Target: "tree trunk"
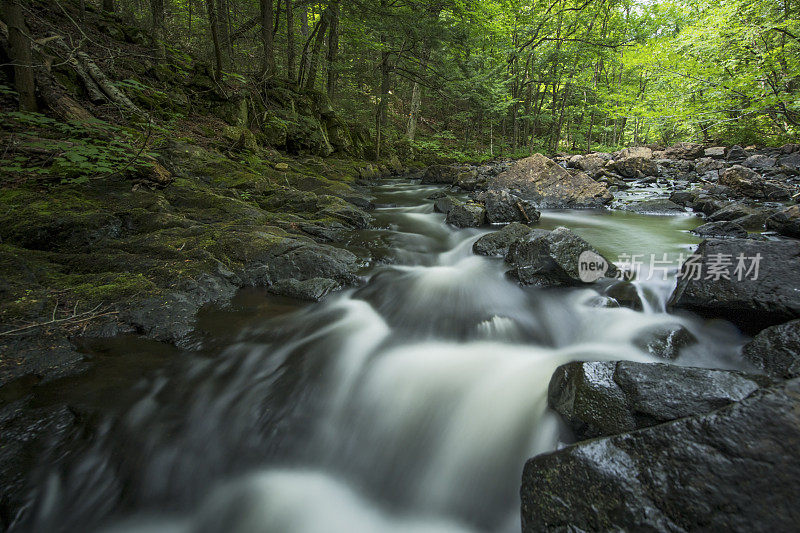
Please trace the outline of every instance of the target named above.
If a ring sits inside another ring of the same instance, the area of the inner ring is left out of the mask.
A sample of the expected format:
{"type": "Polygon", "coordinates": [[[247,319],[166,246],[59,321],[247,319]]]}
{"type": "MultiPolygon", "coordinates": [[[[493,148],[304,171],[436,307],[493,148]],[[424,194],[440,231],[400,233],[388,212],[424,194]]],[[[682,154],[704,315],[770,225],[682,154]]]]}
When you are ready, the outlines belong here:
{"type": "Polygon", "coordinates": [[[231,31],[230,27],[229,18],[230,11],[229,9],[228,0],[217,0],[216,6],[218,26],[218,34],[223,62],[223,68],[229,68],[230,60],[232,56],[231,31]]]}
{"type": "Polygon", "coordinates": [[[272,31],[273,23],[273,10],[274,12],[273,0],[260,0],[261,30],[261,36],[263,51],[262,73],[265,79],[269,79],[274,77],[276,68],[275,61],[273,35],[272,31]]]}
{"type": "Polygon", "coordinates": [[[338,74],[336,71],[336,62],[338,53],[339,39],[340,0],[331,0],[330,7],[330,26],[328,39],[327,62],[327,76],[326,91],[329,98],[333,99],[338,74]]]}
{"type": "Polygon", "coordinates": [[[157,61],[162,62],[165,58],[165,25],[164,0],[151,0],[152,28],[152,43],[157,61]]]}
{"type": "Polygon", "coordinates": [[[114,13],[115,9],[114,0],[103,0],[103,2],[102,6],[104,11],[108,13],[114,13]]]}
{"type": "Polygon", "coordinates": [[[286,0],[286,13],[287,35],[287,69],[288,73],[287,77],[289,80],[293,80],[295,76],[296,63],[295,56],[295,36],[293,4],[292,0],[286,0]]]}
{"type": "Polygon", "coordinates": [[[308,74],[306,78],[304,87],[307,89],[314,89],[316,81],[316,76],[322,45],[324,42],[330,18],[330,14],[327,9],[323,13],[318,24],[316,36],[314,42],[313,49],[311,53],[308,70],[308,74]]]}
{"type": "Polygon", "coordinates": [[[34,69],[31,48],[31,43],[27,36],[27,30],[23,13],[19,0],[4,0],[2,4],[4,14],[3,17],[7,25],[10,58],[14,65],[14,73],[15,87],[19,96],[19,105],[21,110],[36,112],[38,109],[35,92],[34,69]]]}
{"type": "Polygon", "coordinates": [[[218,21],[217,20],[217,14],[214,0],[206,0],[206,5],[212,39],[215,62],[214,76],[215,80],[219,82],[222,76],[222,56],[220,47],[218,21]]]}

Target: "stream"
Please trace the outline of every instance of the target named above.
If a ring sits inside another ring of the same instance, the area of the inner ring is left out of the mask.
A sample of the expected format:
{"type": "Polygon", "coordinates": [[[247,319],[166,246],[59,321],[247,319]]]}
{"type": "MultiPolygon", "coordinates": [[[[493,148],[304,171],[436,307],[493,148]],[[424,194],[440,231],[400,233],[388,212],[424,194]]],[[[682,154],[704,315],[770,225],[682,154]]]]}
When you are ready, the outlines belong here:
{"type": "Polygon", "coordinates": [[[196,335],[199,351],[186,351],[131,337],[92,341],[84,348],[97,362],[87,374],[56,382],[37,401],[66,397],[76,409],[103,406],[97,431],[36,473],[41,483],[31,528],[36,531],[87,530],[122,532],[339,533],[519,531],[519,481],[526,459],[570,442],[570,436],[547,406],[547,386],[557,366],[575,360],[661,361],[646,351],[637,340],[658,327],[682,325],[700,341],[683,349],[676,364],[736,369],[732,356],[746,339],[729,323],[667,313],[664,308],[675,282],[677,259],[700,241],[688,232],[701,222],[693,216],[649,216],[617,211],[544,211],[537,228],[569,227],[614,261],[621,253],[666,256],[675,263],[665,277],[642,275],[625,292],[640,303],[635,309],[610,305],[605,287],[546,290],[523,288],[506,278],[504,260],[473,255],[472,244],[490,229],[456,229],[446,225],[428,197],[442,188],[401,179],[384,181],[372,190],[376,204],[374,228],[350,233],[346,247],[365,259],[363,286],[333,294],[319,304],[305,304],[256,290],[242,291],[228,308],[204,310],[196,335]]]}

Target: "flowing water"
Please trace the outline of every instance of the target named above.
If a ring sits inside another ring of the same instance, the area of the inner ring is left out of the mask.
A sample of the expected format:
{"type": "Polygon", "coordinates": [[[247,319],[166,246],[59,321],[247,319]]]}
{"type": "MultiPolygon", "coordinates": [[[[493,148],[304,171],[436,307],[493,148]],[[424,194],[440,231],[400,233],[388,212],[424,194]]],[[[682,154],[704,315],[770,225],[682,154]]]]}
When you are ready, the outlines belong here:
{"type": "MultiPolygon", "coordinates": [[[[143,341],[121,338],[87,347],[99,364],[87,375],[54,387],[50,395],[72,397],[77,405],[104,402],[106,412],[96,433],[83,439],[53,467],[43,468],[32,528],[40,531],[104,529],[109,531],[279,533],[519,531],[519,481],[525,459],[553,449],[571,438],[547,407],[547,386],[555,367],[573,360],[655,360],[639,340],[653,330],[683,324],[700,342],[683,350],[677,363],[730,368],[743,339],[730,324],[665,313],[665,303],[674,284],[674,269],[648,280],[646,274],[620,292],[638,303],[634,308],[614,306],[608,295],[621,287],[584,288],[546,291],[521,287],[506,278],[503,260],[472,255],[472,243],[487,230],[449,228],[426,197],[440,188],[397,179],[376,187],[376,229],[354,232],[346,246],[365,259],[365,285],[330,296],[321,304],[303,305],[256,291],[243,292],[229,309],[207,311],[200,322],[201,352],[183,353],[143,341]]],[[[699,223],[691,216],[654,217],[606,211],[545,211],[538,227],[568,226],[614,260],[620,253],[676,259],[698,242],[687,231],[699,223]]]]}

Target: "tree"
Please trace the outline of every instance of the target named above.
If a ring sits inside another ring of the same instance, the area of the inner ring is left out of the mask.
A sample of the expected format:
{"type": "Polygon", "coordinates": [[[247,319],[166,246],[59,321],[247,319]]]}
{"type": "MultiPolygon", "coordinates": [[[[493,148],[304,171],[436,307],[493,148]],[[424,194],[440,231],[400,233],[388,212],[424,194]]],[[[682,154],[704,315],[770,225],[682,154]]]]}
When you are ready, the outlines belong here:
{"type": "Polygon", "coordinates": [[[261,39],[263,50],[262,74],[265,79],[270,79],[275,75],[276,69],[273,38],[273,16],[274,8],[272,0],[260,0],[261,34],[261,39]]]}
{"type": "Polygon", "coordinates": [[[163,62],[165,58],[165,19],[164,0],[150,0],[152,21],[151,32],[153,47],[157,61],[163,62]]]}
{"type": "Polygon", "coordinates": [[[19,0],[4,0],[2,4],[3,10],[3,18],[8,30],[8,39],[10,58],[14,66],[14,73],[15,87],[19,97],[19,106],[22,111],[38,111],[35,89],[34,72],[31,44],[28,33],[22,8],[19,0]]]}

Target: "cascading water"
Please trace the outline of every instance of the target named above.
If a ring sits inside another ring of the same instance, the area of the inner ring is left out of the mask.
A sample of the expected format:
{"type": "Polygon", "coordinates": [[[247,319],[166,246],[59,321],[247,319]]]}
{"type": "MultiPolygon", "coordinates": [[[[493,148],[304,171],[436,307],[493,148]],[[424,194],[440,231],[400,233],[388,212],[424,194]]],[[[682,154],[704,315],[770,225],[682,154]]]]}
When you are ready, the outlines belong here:
{"type": "MultiPolygon", "coordinates": [[[[642,311],[612,306],[595,289],[543,290],[522,288],[505,278],[503,260],[473,256],[472,243],[486,231],[450,229],[425,198],[438,189],[400,180],[377,187],[377,228],[354,233],[348,247],[372,261],[365,286],[329,297],[325,302],[266,319],[252,315],[231,334],[236,339],[226,349],[179,357],[174,364],[139,382],[140,399],[114,413],[94,441],[76,448],[60,468],[44,471],[32,529],[44,531],[96,526],[87,516],[112,517],[102,527],[111,531],[263,533],[519,531],[518,485],[525,459],[555,448],[564,435],[556,417],[547,411],[547,386],[555,367],[573,360],[654,360],[637,339],[660,326],[684,325],[699,341],[683,351],[678,363],[732,367],[727,358],[743,340],[730,326],[665,313],[665,303],[675,278],[636,281],[642,311]]],[[[613,258],[618,254],[686,254],[694,241],[686,231],[696,224],[691,218],[571,211],[544,213],[540,227],[568,226],[613,258]]]]}

